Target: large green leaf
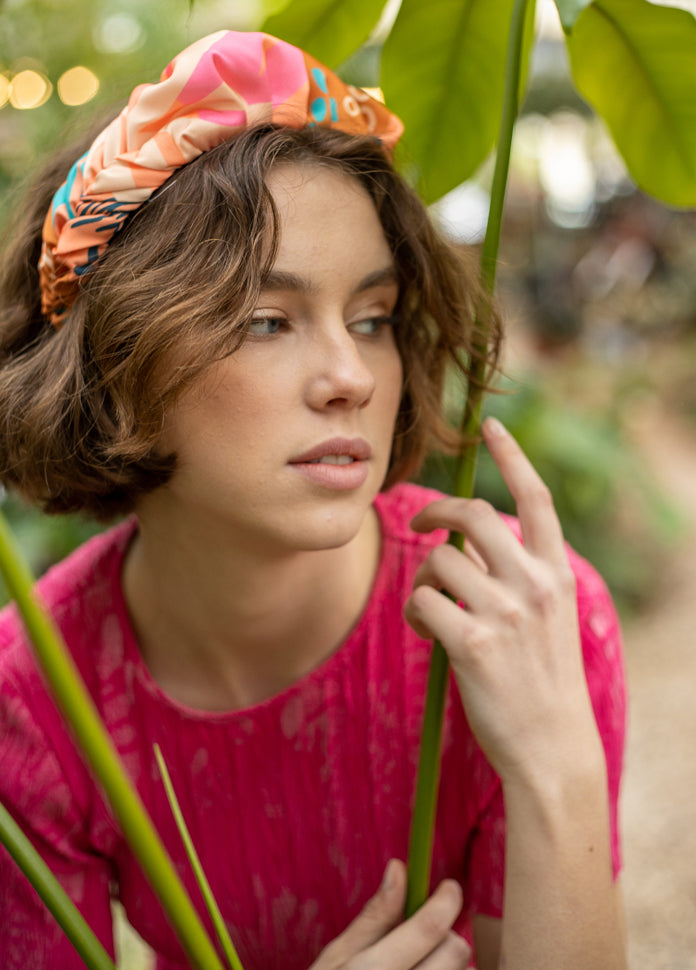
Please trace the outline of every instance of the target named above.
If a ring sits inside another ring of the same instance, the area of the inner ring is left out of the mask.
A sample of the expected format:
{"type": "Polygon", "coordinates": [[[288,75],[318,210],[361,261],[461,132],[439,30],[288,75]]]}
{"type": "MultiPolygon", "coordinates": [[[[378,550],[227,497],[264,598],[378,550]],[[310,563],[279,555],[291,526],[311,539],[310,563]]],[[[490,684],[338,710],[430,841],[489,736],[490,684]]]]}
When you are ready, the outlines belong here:
{"type": "Polygon", "coordinates": [[[306,0],[293,0],[285,8],[267,18],[261,29],[307,51],[327,66],[334,68],[340,64],[362,44],[366,41],[379,19],[384,5],[384,0],[306,0]]]}
{"type": "Polygon", "coordinates": [[[557,7],[562,25],[566,32],[571,30],[580,14],[593,0],[554,0],[557,7]]]}
{"type": "Polygon", "coordinates": [[[427,4],[419,0],[403,0],[400,12],[384,46],[382,64],[382,85],[388,106],[401,117],[405,125],[403,148],[406,159],[416,165],[419,175],[419,190],[426,201],[432,202],[472,175],[493,147],[500,122],[505,70],[506,52],[513,0],[433,0],[427,4]]]}
{"type": "Polygon", "coordinates": [[[689,12],[669,7],[656,6],[644,0],[595,0],[579,16],[567,38],[573,76],[581,94],[605,120],[631,175],[642,189],[669,204],[680,206],[696,206],[696,18],[689,12]]]}

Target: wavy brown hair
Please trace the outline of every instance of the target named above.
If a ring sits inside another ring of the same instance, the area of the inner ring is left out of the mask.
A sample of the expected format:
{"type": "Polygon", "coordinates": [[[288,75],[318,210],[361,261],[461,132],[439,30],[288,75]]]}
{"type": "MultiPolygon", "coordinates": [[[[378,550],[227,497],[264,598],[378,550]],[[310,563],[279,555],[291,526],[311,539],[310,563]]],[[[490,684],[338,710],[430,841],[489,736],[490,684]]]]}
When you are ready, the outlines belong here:
{"type": "Polygon", "coordinates": [[[403,364],[404,385],[385,488],[415,473],[430,448],[450,450],[458,445],[458,435],[442,417],[442,396],[448,365],[453,364],[468,378],[473,359],[485,355],[491,370],[497,356],[500,329],[469,259],[437,234],[421,201],[396,172],[376,140],[316,127],[297,130],[267,125],[251,128],[176,172],[151,200],[135,213],[82,281],[79,296],[57,333],[41,315],[37,266],[43,221],[55,191],[91,139],[56,156],[34,185],[23,218],[10,233],[0,285],[0,481],[50,512],[83,511],[103,520],[134,509],[139,496],[167,482],[176,465],[176,454],[162,455],[157,449],[165,412],[206,367],[234,350],[241,342],[278,244],[278,217],[265,180],[274,165],[282,162],[326,165],[356,178],[372,198],[395,261],[399,285],[395,338],[403,364]],[[476,319],[492,324],[487,341],[476,330],[476,319]]]}

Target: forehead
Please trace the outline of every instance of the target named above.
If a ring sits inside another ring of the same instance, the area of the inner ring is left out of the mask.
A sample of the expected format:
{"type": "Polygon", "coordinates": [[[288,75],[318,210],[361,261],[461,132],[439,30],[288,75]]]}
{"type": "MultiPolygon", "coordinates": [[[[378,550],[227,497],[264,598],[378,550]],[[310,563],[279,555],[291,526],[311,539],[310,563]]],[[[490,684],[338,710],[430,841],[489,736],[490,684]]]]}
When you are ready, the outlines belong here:
{"type": "Polygon", "coordinates": [[[278,213],[279,244],[275,267],[281,269],[298,259],[310,257],[322,261],[325,256],[343,254],[343,259],[349,261],[390,263],[391,252],[374,203],[368,192],[357,178],[333,167],[311,163],[280,163],[269,174],[267,183],[278,213]]]}

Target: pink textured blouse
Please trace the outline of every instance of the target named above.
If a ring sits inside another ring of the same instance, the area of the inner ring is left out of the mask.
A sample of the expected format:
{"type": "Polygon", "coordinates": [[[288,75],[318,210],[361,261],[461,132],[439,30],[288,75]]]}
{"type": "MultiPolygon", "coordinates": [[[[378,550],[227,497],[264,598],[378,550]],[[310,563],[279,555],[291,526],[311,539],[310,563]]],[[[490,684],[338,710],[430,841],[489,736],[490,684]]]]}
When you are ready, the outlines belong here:
{"type": "MultiPolygon", "coordinates": [[[[40,591],[60,627],[112,737],[197,906],[204,911],[171,816],[152,751],[154,741],[160,744],[188,825],[246,970],[307,970],[322,948],[342,931],[376,889],[389,857],[405,858],[430,648],[403,620],[402,608],[418,564],[445,535],[416,536],[407,525],[414,514],[438,494],[405,484],[376,498],[383,538],[381,557],[369,604],[344,644],[312,673],[278,695],[252,708],[220,714],[193,710],[167,696],[153,680],[141,658],[129,621],[120,581],[124,552],[137,525],[132,519],[90,541],[40,580],[40,591]]],[[[118,896],[135,928],[158,955],[158,970],[187,967],[182,950],[49,697],[13,607],[0,613],[0,799],[18,819],[106,946],[112,951],[110,896],[118,896]]],[[[453,682],[446,709],[441,788],[434,855],[434,881],[453,875],[464,888],[465,908],[457,928],[468,936],[471,914],[501,915],[504,872],[504,816],[500,784],[470,732],[453,682]]],[[[578,605],[587,678],[607,760],[614,869],[619,870],[617,806],[624,736],[625,702],[620,635],[612,603],[600,578],[584,560],[570,552],[578,583],[578,605]]],[[[0,966],[5,970],[73,969],[83,965],[10,858],[0,848],[0,966]]]]}

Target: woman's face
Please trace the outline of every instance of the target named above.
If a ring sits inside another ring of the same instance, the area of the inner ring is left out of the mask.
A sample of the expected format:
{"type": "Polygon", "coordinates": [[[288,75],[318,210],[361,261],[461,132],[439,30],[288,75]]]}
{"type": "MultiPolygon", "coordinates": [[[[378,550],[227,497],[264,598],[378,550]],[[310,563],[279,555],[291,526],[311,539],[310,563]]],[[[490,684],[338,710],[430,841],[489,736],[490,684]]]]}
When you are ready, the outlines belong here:
{"type": "Polygon", "coordinates": [[[278,210],[280,235],[277,257],[259,299],[248,337],[237,351],[214,365],[183,395],[165,422],[162,447],[177,453],[178,466],[169,483],[149,497],[155,502],[173,503],[175,512],[197,517],[208,525],[233,532],[235,541],[297,549],[334,548],[355,537],[386,474],[401,391],[402,371],[391,318],[399,293],[392,256],[370,196],[354,178],[316,164],[294,165],[285,163],[270,173],[269,186],[278,210]]]}

